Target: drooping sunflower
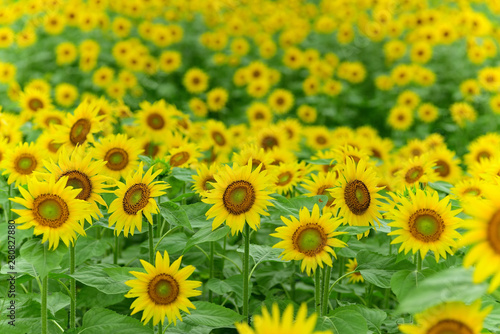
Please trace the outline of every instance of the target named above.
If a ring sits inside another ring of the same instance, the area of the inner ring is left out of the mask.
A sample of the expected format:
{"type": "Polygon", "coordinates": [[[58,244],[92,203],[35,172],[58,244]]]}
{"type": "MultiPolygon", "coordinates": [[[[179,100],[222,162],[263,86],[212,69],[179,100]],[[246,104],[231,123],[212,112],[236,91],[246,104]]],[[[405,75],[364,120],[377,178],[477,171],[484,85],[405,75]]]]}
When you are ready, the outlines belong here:
{"type": "Polygon", "coordinates": [[[479,300],[469,306],[462,302],[451,302],[443,303],[428,309],[414,316],[416,324],[402,324],[398,326],[401,332],[407,334],[477,334],[481,333],[483,328],[483,322],[486,317],[491,311],[492,307],[487,307],[480,311],[481,301],[479,300]]]}
{"type": "Polygon", "coordinates": [[[121,177],[125,177],[138,167],[138,157],[143,151],[136,140],[132,139],[128,139],[127,135],[119,134],[117,135],[111,135],[102,139],[100,143],[96,143],[93,152],[94,158],[97,160],[103,160],[106,162],[104,170],[103,168],[104,173],[117,180],[121,177]]]}
{"type": "Polygon", "coordinates": [[[159,250],[156,254],[155,266],[143,260],[140,260],[147,273],[131,271],[130,273],[138,279],[126,281],[125,284],[133,288],[124,296],[128,298],[136,298],[129,308],[133,309],[131,315],[143,310],[143,314],[141,320],[146,324],[153,318],[153,326],[160,322],[163,324],[166,316],[170,324],[173,320],[175,326],[177,318],[182,320],[179,310],[185,311],[189,314],[188,308],[195,309],[195,306],[190,302],[188,298],[200,295],[202,291],[194,290],[202,284],[198,281],[191,281],[186,279],[194,272],[195,268],[190,265],[179,270],[182,258],[182,256],[171,264],[166,250],[162,256],[159,250]]]}
{"type": "Polygon", "coordinates": [[[28,229],[34,226],[34,234],[37,235],[43,234],[42,243],[49,241],[49,248],[57,248],[61,239],[68,247],[70,242],[73,243],[76,238],[76,233],[82,235],[86,235],[82,223],[84,219],[88,219],[90,212],[89,204],[82,200],[76,198],[79,192],[78,189],[65,188],[67,181],[67,177],[63,177],[56,181],[54,176],[51,176],[47,182],[38,181],[36,177],[30,178],[27,183],[27,189],[20,187],[18,188],[22,196],[9,199],[16,203],[23,205],[26,209],[12,209],[13,212],[17,213],[20,217],[16,219],[16,224],[23,224],[17,227],[20,229],[28,229]]]}
{"type": "Polygon", "coordinates": [[[347,161],[337,183],[336,187],[330,190],[331,195],[334,199],[332,204],[340,209],[339,216],[341,216],[341,223],[353,226],[375,226],[374,221],[378,222],[381,217],[379,210],[381,203],[379,199],[383,197],[378,192],[383,188],[377,186],[379,182],[375,169],[369,166],[364,158],[357,163],[351,159],[347,159],[347,161]]]}
{"type": "Polygon", "coordinates": [[[470,215],[473,219],[467,220],[462,226],[468,230],[464,235],[460,245],[472,245],[464,258],[464,266],[469,267],[475,264],[475,269],[473,277],[473,281],[477,283],[481,282],[492,276],[489,289],[490,294],[500,286],[500,254],[500,200],[498,196],[500,190],[500,186],[496,185],[484,185],[482,192],[484,199],[478,197],[468,199],[464,206],[466,213],[470,215]]]}
{"type": "Polygon", "coordinates": [[[302,260],[301,267],[302,272],[305,268],[308,275],[315,272],[318,266],[322,268],[324,264],[332,266],[332,255],[336,258],[334,247],[345,247],[346,243],[334,237],[347,232],[335,232],[342,222],[329,212],[324,212],[321,217],[319,206],[315,204],[311,213],[305,206],[299,211],[299,219],[290,215],[291,220],[281,216],[282,221],[287,225],[276,228],[276,232],[270,235],[283,240],[274,245],[273,248],[279,248],[284,249],[280,256],[285,260],[302,260]]]}
{"type": "Polygon", "coordinates": [[[215,188],[209,192],[205,193],[206,198],[201,200],[206,203],[213,205],[206,213],[208,219],[214,218],[211,228],[215,229],[224,222],[230,227],[233,235],[238,232],[242,232],[246,221],[252,229],[256,230],[260,225],[260,215],[270,215],[266,212],[267,206],[274,205],[268,200],[272,199],[269,195],[272,191],[272,179],[267,171],[261,171],[261,166],[259,166],[252,171],[252,165],[249,160],[245,166],[240,166],[235,162],[232,168],[228,165],[221,167],[219,171],[213,175],[216,182],[211,185],[215,188]]]}
{"type": "MultiPolygon", "coordinates": [[[[58,180],[67,176],[67,182],[66,187],[70,187],[80,190],[76,198],[88,202],[90,205],[92,217],[97,220],[102,215],[97,204],[98,203],[106,207],[106,203],[103,199],[100,194],[105,192],[105,188],[109,187],[105,183],[108,178],[101,174],[105,161],[92,161],[91,154],[85,154],[83,146],[79,146],[70,153],[62,146],[58,161],[44,161],[44,166],[50,172],[38,174],[47,181],[52,175],[58,180]]],[[[90,217],[88,217],[91,224],[90,217]]]]}
{"type": "Polygon", "coordinates": [[[349,259],[347,264],[346,265],[346,271],[349,272],[353,272],[353,273],[348,276],[349,278],[348,282],[351,283],[364,282],[364,278],[363,277],[359,271],[354,272],[357,269],[358,265],[357,259],[355,258],[353,259],[349,259]]]}
{"type": "Polygon", "coordinates": [[[110,227],[116,224],[115,229],[115,234],[119,235],[122,229],[126,238],[129,233],[133,235],[136,227],[140,232],[142,228],[142,215],[144,215],[150,224],[153,224],[151,213],[157,214],[159,210],[158,206],[154,198],[165,194],[164,190],[168,189],[170,186],[162,181],[153,181],[163,170],[158,170],[153,173],[153,166],[143,175],[143,163],[141,162],[138,167],[136,172],[126,177],[125,183],[117,182],[118,189],[114,192],[117,197],[109,206],[109,211],[112,215],[108,218],[110,227]]]}
{"type": "Polygon", "coordinates": [[[240,334],[275,334],[279,333],[296,334],[332,334],[331,331],[314,331],[318,314],[314,313],[311,317],[307,318],[307,307],[304,302],[299,309],[295,321],[293,318],[293,305],[289,304],[283,313],[281,319],[278,304],[273,304],[272,309],[272,313],[271,315],[265,306],[262,310],[262,315],[256,315],[254,318],[253,329],[246,323],[235,323],[236,328],[240,334]]]}
{"type": "Polygon", "coordinates": [[[452,254],[452,250],[456,245],[456,240],[461,236],[456,230],[460,225],[463,220],[455,216],[462,210],[452,210],[449,201],[449,197],[445,197],[440,201],[438,193],[432,190],[424,191],[416,188],[415,192],[408,190],[408,195],[404,196],[402,195],[398,196],[392,207],[391,206],[385,216],[394,221],[388,224],[395,229],[387,235],[397,235],[397,237],[390,243],[395,244],[403,243],[399,248],[399,252],[404,251],[406,255],[411,249],[415,253],[420,252],[423,259],[429,250],[433,251],[437,262],[440,256],[446,259],[446,253],[452,254]]]}
{"type": "Polygon", "coordinates": [[[27,184],[28,178],[33,175],[34,172],[40,172],[43,168],[42,160],[45,155],[45,150],[41,147],[33,143],[29,143],[24,142],[24,143],[19,144],[14,148],[6,152],[5,156],[1,163],[1,167],[5,169],[2,175],[8,174],[9,176],[7,182],[11,185],[14,181],[16,185],[23,185],[27,184]]]}

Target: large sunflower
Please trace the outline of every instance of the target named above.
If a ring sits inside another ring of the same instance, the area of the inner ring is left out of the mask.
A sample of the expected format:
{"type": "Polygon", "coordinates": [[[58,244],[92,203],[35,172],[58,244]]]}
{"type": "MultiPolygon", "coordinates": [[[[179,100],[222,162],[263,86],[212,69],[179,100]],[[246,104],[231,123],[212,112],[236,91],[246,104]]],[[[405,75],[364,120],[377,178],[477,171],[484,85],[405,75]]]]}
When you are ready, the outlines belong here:
{"type": "Polygon", "coordinates": [[[125,177],[137,168],[138,164],[138,157],[143,151],[137,141],[133,139],[128,139],[127,135],[119,134],[117,135],[111,135],[102,139],[100,143],[96,143],[94,151],[94,158],[98,160],[103,160],[107,163],[104,166],[104,173],[117,180],[121,177],[125,177]]]}
{"type": "Polygon", "coordinates": [[[158,206],[154,198],[165,194],[164,190],[170,186],[162,181],[153,181],[163,170],[158,170],[153,173],[153,166],[143,175],[143,163],[141,162],[136,172],[130,175],[126,178],[125,183],[117,182],[118,189],[114,192],[117,197],[109,206],[109,211],[112,215],[108,218],[110,227],[116,224],[115,228],[115,232],[118,236],[122,230],[126,238],[129,232],[133,235],[136,227],[140,232],[142,228],[142,213],[151,224],[153,224],[151,213],[157,214],[159,210],[158,206]]]}
{"type": "Polygon", "coordinates": [[[1,163],[1,167],[6,170],[1,175],[9,174],[8,181],[7,179],[8,184],[16,183],[16,185],[25,185],[27,182],[29,177],[33,175],[34,172],[41,171],[43,168],[42,160],[44,156],[45,150],[38,146],[32,143],[29,144],[25,142],[6,152],[5,156],[1,163]]]}
{"type": "MultiPolygon", "coordinates": [[[[97,203],[107,206],[100,194],[105,192],[105,188],[110,186],[105,184],[107,178],[101,174],[105,161],[92,161],[91,155],[85,153],[83,147],[79,146],[69,154],[63,146],[57,162],[44,160],[44,166],[50,173],[39,174],[47,180],[53,175],[58,180],[63,177],[67,177],[67,187],[69,186],[80,190],[76,198],[88,202],[91,208],[91,214],[93,218],[97,219],[102,216],[97,203]]],[[[89,216],[89,223],[92,223],[89,216]]]]}
{"type": "Polygon", "coordinates": [[[332,204],[340,209],[339,214],[342,223],[354,226],[367,226],[374,225],[374,221],[378,221],[381,216],[379,212],[381,195],[377,192],[383,188],[377,186],[379,180],[374,169],[368,166],[366,160],[362,159],[357,163],[352,159],[348,158],[346,162],[336,187],[329,191],[334,199],[332,204]]]}
{"type": "Polygon", "coordinates": [[[330,212],[326,212],[320,217],[319,205],[315,204],[310,215],[308,208],[304,207],[299,211],[299,219],[292,216],[290,220],[282,216],[281,219],[287,225],[276,229],[276,233],[270,235],[284,240],[274,245],[273,248],[281,248],[285,250],[280,255],[285,260],[302,260],[301,270],[306,269],[308,275],[315,271],[318,265],[322,268],[324,263],[331,267],[332,265],[331,255],[337,257],[333,247],[345,247],[346,243],[334,237],[347,232],[336,232],[336,230],[341,223],[341,221],[332,216],[330,212]]]}
{"type": "Polygon", "coordinates": [[[483,185],[482,194],[485,199],[481,199],[477,197],[469,199],[464,206],[465,210],[473,219],[465,221],[463,225],[468,231],[465,233],[461,242],[462,245],[473,245],[464,258],[464,266],[468,267],[475,264],[475,271],[473,277],[474,282],[478,283],[487,279],[488,277],[493,276],[489,290],[491,292],[497,289],[500,284],[500,245],[500,200],[498,196],[500,190],[500,186],[494,185],[483,185]]]}
{"type": "Polygon", "coordinates": [[[236,328],[240,334],[275,334],[279,333],[296,334],[332,334],[332,331],[315,331],[317,317],[318,315],[314,313],[307,319],[307,307],[304,302],[299,309],[294,321],[293,313],[293,305],[289,304],[283,313],[281,318],[278,304],[273,304],[272,309],[272,313],[271,315],[265,306],[262,310],[262,315],[256,315],[254,318],[253,329],[246,323],[235,323],[236,328]]]}
{"type": "Polygon", "coordinates": [[[9,199],[22,205],[27,209],[12,209],[13,212],[17,213],[20,217],[16,219],[16,224],[23,224],[18,229],[26,229],[34,227],[34,234],[37,235],[43,234],[42,243],[49,241],[49,248],[57,248],[61,239],[68,247],[70,242],[73,243],[76,238],[76,233],[86,235],[81,222],[90,215],[90,208],[88,203],[77,198],[79,190],[65,187],[67,183],[67,177],[63,177],[56,181],[54,176],[51,176],[47,182],[40,182],[34,177],[29,179],[27,185],[27,190],[22,187],[18,188],[23,198],[18,197],[9,199]]]}
{"type": "Polygon", "coordinates": [[[260,215],[270,215],[265,211],[267,207],[274,205],[268,200],[273,199],[268,195],[273,192],[269,190],[272,186],[272,182],[271,178],[266,171],[261,171],[260,165],[252,171],[252,165],[249,159],[247,166],[240,166],[234,162],[232,169],[228,164],[212,177],[217,181],[211,185],[215,188],[204,194],[205,198],[201,201],[213,205],[206,213],[208,219],[214,218],[211,228],[215,229],[224,222],[230,227],[233,235],[237,232],[241,232],[246,221],[252,229],[256,230],[260,224],[260,215]]]}
{"type": "Polygon", "coordinates": [[[416,188],[416,192],[409,191],[407,196],[400,196],[386,214],[389,219],[394,221],[388,224],[395,229],[387,235],[398,235],[391,243],[396,244],[402,243],[399,252],[405,251],[405,255],[411,250],[415,253],[420,252],[422,258],[426,255],[429,250],[433,251],[437,262],[440,256],[446,259],[446,253],[452,253],[452,248],[456,247],[456,240],[461,236],[456,230],[460,225],[463,220],[455,216],[462,210],[452,210],[449,201],[449,197],[445,197],[441,201],[437,192],[424,191],[416,188]]]}
{"type": "Polygon", "coordinates": [[[421,313],[415,315],[415,320],[416,324],[402,324],[398,326],[402,333],[411,334],[465,334],[478,334],[482,332],[484,319],[490,312],[492,307],[487,307],[480,311],[481,303],[479,300],[468,306],[462,302],[450,302],[437,305],[428,309],[421,313]]]}
{"type": "Polygon", "coordinates": [[[188,298],[200,295],[202,291],[194,290],[202,284],[198,281],[190,281],[186,279],[194,272],[195,267],[189,265],[179,271],[182,256],[170,265],[169,254],[165,250],[163,259],[160,252],[156,253],[155,266],[143,260],[141,262],[147,273],[130,271],[137,279],[127,281],[124,283],[132,288],[125,296],[128,298],[138,298],[131,304],[132,314],[143,310],[142,321],[146,324],[153,317],[153,325],[164,322],[165,316],[167,317],[170,324],[173,320],[175,326],[177,318],[183,321],[179,311],[180,310],[190,313],[187,307],[195,309],[195,306],[190,302],[188,298]]]}

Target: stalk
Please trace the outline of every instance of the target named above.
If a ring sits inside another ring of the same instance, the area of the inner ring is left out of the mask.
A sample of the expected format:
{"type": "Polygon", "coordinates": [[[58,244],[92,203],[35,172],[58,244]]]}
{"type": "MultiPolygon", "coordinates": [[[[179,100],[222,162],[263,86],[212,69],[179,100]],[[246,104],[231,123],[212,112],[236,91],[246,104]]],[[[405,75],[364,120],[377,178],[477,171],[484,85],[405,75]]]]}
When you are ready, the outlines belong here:
{"type": "MultiPolygon", "coordinates": [[[[48,326],[47,319],[48,321],[47,307],[48,285],[48,272],[47,274],[43,279],[42,287],[41,292],[42,296],[41,297],[41,316],[42,324],[41,333],[43,334],[47,334],[48,332],[48,326]]],[[[44,244],[44,261],[45,263],[47,252],[47,246],[48,245],[44,244]]]]}
{"type": "Polygon", "coordinates": [[[315,275],[315,311],[319,317],[321,309],[321,296],[320,292],[321,286],[321,281],[320,272],[319,268],[316,268],[315,275]]]}
{"type": "MultiPolygon", "coordinates": [[[[70,291],[71,295],[70,302],[70,329],[74,329],[76,326],[76,282],[75,278],[71,277],[70,280],[70,291]]],[[[71,275],[75,273],[75,246],[76,245],[72,244],[69,246],[70,254],[70,273],[71,275]]]]}
{"type": "Polygon", "coordinates": [[[149,224],[148,222],[149,248],[149,262],[154,265],[154,239],[153,228],[152,224],[149,224]]]}
{"type": "MultiPolygon", "coordinates": [[[[209,275],[209,279],[215,278],[214,277],[214,253],[215,243],[216,242],[212,241],[210,243],[210,258],[209,263],[210,261],[209,275]]],[[[211,303],[213,299],[213,294],[212,290],[209,290],[208,295],[208,301],[211,303]]]]}
{"type": "Polygon", "coordinates": [[[329,266],[325,266],[324,271],[323,285],[322,312],[322,316],[326,316],[328,312],[329,296],[329,289],[331,272],[332,268],[329,266]]]}
{"type": "Polygon", "coordinates": [[[114,249],[113,260],[113,264],[117,264],[118,260],[119,244],[119,236],[116,234],[114,234],[114,249]]]}
{"type": "Polygon", "coordinates": [[[249,255],[250,233],[250,227],[246,222],[244,229],[245,230],[244,237],[244,248],[243,271],[243,313],[248,323],[249,321],[249,264],[249,255]]]}

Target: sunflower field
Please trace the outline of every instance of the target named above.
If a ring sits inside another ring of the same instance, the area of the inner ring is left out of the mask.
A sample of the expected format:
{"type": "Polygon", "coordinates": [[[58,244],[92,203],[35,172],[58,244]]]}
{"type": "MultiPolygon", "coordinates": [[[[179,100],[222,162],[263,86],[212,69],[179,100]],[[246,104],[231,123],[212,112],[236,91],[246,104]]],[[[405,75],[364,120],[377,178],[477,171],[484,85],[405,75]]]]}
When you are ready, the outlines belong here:
{"type": "Polygon", "coordinates": [[[0,333],[5,334],[182,334],[386,334],[461,334],[500,333],[500,0],[0,0],[0,333]]]}

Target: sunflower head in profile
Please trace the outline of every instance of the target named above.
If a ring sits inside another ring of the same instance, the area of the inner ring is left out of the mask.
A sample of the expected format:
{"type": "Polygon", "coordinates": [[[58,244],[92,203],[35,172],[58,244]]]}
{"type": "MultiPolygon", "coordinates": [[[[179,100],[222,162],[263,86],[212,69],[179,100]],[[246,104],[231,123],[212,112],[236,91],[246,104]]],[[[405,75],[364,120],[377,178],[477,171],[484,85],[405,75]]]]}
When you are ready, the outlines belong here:
{"type": "Polygon", "coordinates": [[[215,229],[225,222],[231,229],[232,234],[242,231],[246,222],[252,229],[256,230],[260,225],[260,215],[270,215],[265,211],[268,206],[272,206],[270,194],[272,187],[272,177],[265,171],[261,171],[260,165],[252,171],[252,165],[250,159],[245,166],[240,166],[234,162],[233,167],[226,165],[219,170],[213,177],[216,182],[210,184],[215,188],[205,194],[206,198],[201,201],[213,205],[206,213],[208,219],[214,218],[211,228],[215,229]]]}
{"type": "Polygon", "coordinates": [[[330,212],[324,212],[321,217],[319,206],[315,204],[311,213],[305,206],[299,211],[299,219],[290,215],[291,220],[281,217],[286,226],[278,227],[272,236],[283,239],[272,247],[284,249],[281,255],[284,260],[302,260],[301,270],[306,269],[308,275],[316,271],[318,264],[322,269],[324,263],[331,267],[332,263],[331,256],[337,257],[333,247],[346,247],[345,243],[335,237],[346,232],[336,232],[336,230],[341,223],[341,221],[333,217],[330,212]]]}
{"type": "Polygon", "coordinates": [[[194,309],[195,307],[188,298],[200,295],[202,291],[194,290],[202,284],[198,281],[191,281],[186,279],[194,272],[195,268],[190,265],[179,270],[182,258],[182,256],[170,265],[169,257],[166,250],[162,258],[160,251],[156,253],[156,259],[154,265],[142,260],[141,261],[146,273],[133,271],[129,272],[137,278],[124,283],[132,288],[125,296],[128,298],[136,298],[131,305],[132,315],[143,310],[142,321],[146,324],[153,318],[153,325],[164,322],[166,316],[170,324],[173,320],[175,326],[177,318],[182,321],[179,310],[183,310],[189,314],[188,307],[194,309]]]}
{"type": "Polygon", "coordinates": [[[208,166],[205,164],[200,164],[196,174],[192,176],[194,183],[192,188],[201,196],[205,196],[205,193],[213,189],[212,183],[215,182],[214,175],[217,172],[216,165],[214,164],[208,166]]]}
{"type": "Polygon", "coordinates": [[[57,248],[61,239],[68,247],[70,242],[73,243],[76,238],[76,234],[85,235],[82,222],[84,219],[88,219],[90,212],[89,203],[77,198],[79,191],[78,189],[66,188],[68,178],[64,177],[56,181],[54,176],[51,176],[48,181],[44,182],[38,181],[36,177],[29,178],[27,185],[27,191],[24,187],[19,187],[22,197],[11,198],[10,200],[22,205],[27,209],[12,209],[13,212],[17,213],[20,217],[16,219],[16,223],[21,224],[18,229],[28,229],[34,226],[34,234],[39,235],[43,234],[42,243],[49,241],[49,248],[57,248]]]}
{"type": "Polygon", "coordinates": [[[332,331],[314,331],[318,314],[313,313],[308,319],[307,314],[307,307],[305,303],[301,305],[294,320],[294,308],[292,304],[288,305],[281,316],[278,304],[274,303],[272,307],[272,313],[269,312],[265,306],[262,310],[262,315],[258,315],[254,316],[253,329],[246,323],[236,323],[235,325],[239,334],[274,334],[278,333],[295,334],[332,334],[332,331]]]}
{"type": "Polygon", "coordinates": [[[358,263],[356,258],[352,259],[349,259],[347,264],[346,265],[346,271],[349,272],[354,272],[347,277],[349,277],[349,281],[347,282],[351,283],[364,282],[364,279],[360,272],[356,270],[358,266],[358,263]]]}
{"type": "Polygon", "coordinates": [[[482,332],[483,326],[483,322],[486,317],[491,311],[492,307],[487,307],[481,310],[481,301],[479,300],[468,306],[462,302],[446,302],[430,308],[414,316],[416,324],[402,324],[398,326],[402,333],[409,334],[478,334],[482,332]]]}
{"type": "Polygon", "coordinates": [[[8,174],[9,176],[7,182],[9,184],[15,183],[17,185],[23,185],[27,184],[28,178],[32,176],[34,172],[40,172],[43,168],[42,160],[45,155],[45,150],[41,147],[32,143],[29,144],[25,142],[18,145],[14,148],[9,150],[5,153],[5,157],[1,160],[1,165],[5,170],[2,174],[8,174]]]}
{"type": "Polygon", "coordinates": [[[387,235],[394,235],[398,236],[390,243],[395,244],[403,243],[400,247],[399,252],[404,251],[406,255],[411,249],[415,253],[420,252],[423,259],[429,250],[433,251],[437,262],[440,256],[446,259],[446,253],[452,253],[452,248],[456,247],[456,240],[461,236],[456,230],[461,224],[463,220],[455,216],[462,210],[452,210],[449,201],[449,196],[440,200],[437,192],[418,189],[413,190],[409,189],[406,193],[399,196],[393,196],[393,205],[389,207],[386,217],[394,221],[388,224],[394,229],[387,235]]]}
{"type": "Polygon", "coordinates": [[[163,170],[158,170],[153,173],[153,166],[143,175],[143,163],[141,162],[138,167],[137,171],[126,178],[125,183],[117,182],[118,189],[114,192],[117,197],[109,206],[109,211],[111,215],[109,218],[109,226],[115,225],[115,232],[118,236],[123,229],[125,238],[129,233],[133,235],[136,227],[140,232],[142,228],[142,215],[144,215],[150,224],[153,224],[151,213],[157,214],[159,210],[158,206],[154,198],[165,194],[164,190],[168,189],[169,185],[162,181],[153,181],[163,170]]]}

